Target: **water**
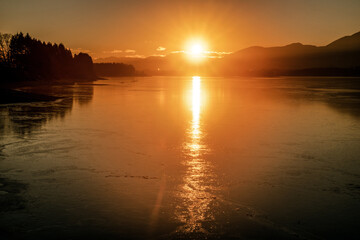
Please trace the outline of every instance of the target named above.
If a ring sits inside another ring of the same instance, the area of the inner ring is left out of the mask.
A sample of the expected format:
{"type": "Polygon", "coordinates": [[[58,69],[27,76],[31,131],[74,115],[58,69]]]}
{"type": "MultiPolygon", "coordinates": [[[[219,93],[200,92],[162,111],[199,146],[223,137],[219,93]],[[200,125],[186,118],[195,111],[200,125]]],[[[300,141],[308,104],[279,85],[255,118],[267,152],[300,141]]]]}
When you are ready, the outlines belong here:
{"type": "Polygon", "coordinates": [[[359,235],[360,198],[360,78],[273,78],[267,79],[184,77],[146,77],[142,78],[116,78],[81,84],[58,86],[28,87],[21,90],[64,97],[56,102],[0,105],[0,227],[2,239],[77,239],[85,237],[89,239],[265,239],[354,239],[359,235]]]}

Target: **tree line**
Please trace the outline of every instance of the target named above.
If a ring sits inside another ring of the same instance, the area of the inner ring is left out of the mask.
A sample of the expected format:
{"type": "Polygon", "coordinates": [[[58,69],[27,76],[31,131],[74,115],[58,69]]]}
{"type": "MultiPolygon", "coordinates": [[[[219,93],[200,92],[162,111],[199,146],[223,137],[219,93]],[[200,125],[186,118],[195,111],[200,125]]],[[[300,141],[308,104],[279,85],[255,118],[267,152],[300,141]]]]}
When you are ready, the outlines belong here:
{"type": "Polygon", "coordinates": [[[138,73],[135,69],[133,65],[121,63],[95,63],[94,66],[95,73],[99,76],[109,77],[122,76],[130,76],[141,75],[141,73],[138,73]]]}
{"type": "Polygon", "coordinates": [[[94,70],[92,58],[87,53],[81,53],[73,55],[71,51],[65,47],[62,43],[58,44],[47,43],[31,37],[28,33],[25,35],[21,32],[14,35],[0,33],[0,76],[3,82],[4,81],[45,80],[66,78],[87,79],[95,79],[96,77],[94,70]]]}

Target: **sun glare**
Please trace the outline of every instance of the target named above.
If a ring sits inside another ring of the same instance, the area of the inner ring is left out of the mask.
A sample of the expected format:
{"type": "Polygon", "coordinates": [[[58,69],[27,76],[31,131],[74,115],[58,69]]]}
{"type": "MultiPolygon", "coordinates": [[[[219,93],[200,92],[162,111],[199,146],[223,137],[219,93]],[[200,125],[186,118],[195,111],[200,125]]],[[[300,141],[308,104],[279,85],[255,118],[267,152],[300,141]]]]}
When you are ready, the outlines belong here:
{"type": "Polygon", "coordinates": [[[189,60],[197,62],[203,59],[205,59],[204,58],[206,54],[206,45],[204,42],[204,41],[196,39],[197,40],[191,40],[187,42],[185,50],[189,59],[189,60]]]}
{"type": "Polygon", "coordinates": [[[192,45],[190,50],[190,54],[196,56],[197,56],[203,53],[204,49],[203,51],[203,46],[201,44],[195,43],[197,44],[192,45]]]}

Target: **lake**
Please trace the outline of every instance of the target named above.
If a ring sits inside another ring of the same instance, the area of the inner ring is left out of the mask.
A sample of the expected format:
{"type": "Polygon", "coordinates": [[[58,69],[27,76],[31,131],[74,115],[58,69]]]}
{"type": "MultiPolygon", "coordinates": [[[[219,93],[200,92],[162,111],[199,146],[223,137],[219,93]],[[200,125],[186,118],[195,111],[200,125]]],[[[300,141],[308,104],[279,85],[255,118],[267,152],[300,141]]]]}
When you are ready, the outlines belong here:
{"type": "Polygon", "coordinates": [[[0,105],[0,239],[266,239],[357,239],[360,229],[360,78],[213,78],[197,76],[193,77],[158,77],[116,78],[72,85],[25,87],[20,90],[63,97],[53,102],[0,105]]]}

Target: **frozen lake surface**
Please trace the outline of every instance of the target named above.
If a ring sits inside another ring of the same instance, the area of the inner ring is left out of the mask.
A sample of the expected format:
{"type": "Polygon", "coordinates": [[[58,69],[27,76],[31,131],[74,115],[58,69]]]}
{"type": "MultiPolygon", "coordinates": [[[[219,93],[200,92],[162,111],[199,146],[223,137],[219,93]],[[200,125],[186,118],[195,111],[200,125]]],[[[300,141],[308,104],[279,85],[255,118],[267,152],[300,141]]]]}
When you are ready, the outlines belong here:
{"type": "Polygon", "coordinates": [[[54,102],[0,105],[0,239],[237,239],[357,239],[360,232],[360,78],[227,78],[187,77],[144,77],[140,78],[117,78],[73,85],[34,87],[23,88],[24,91],[64,97],[54,102]]]}

